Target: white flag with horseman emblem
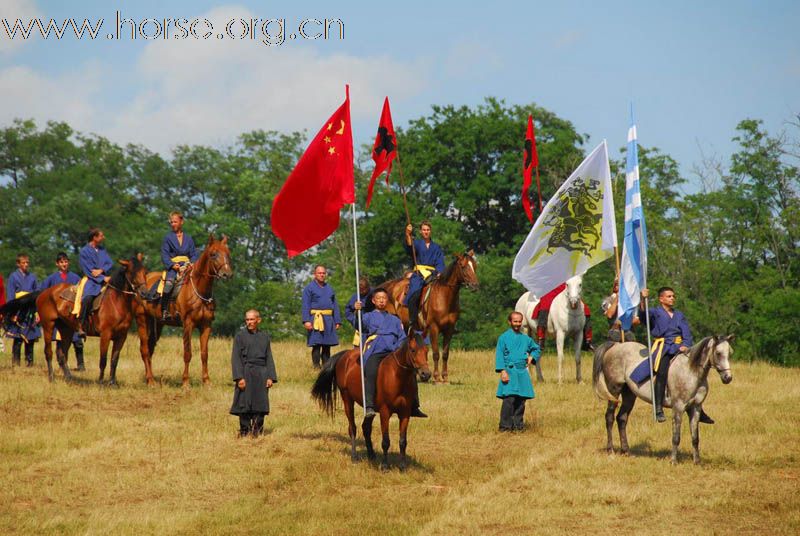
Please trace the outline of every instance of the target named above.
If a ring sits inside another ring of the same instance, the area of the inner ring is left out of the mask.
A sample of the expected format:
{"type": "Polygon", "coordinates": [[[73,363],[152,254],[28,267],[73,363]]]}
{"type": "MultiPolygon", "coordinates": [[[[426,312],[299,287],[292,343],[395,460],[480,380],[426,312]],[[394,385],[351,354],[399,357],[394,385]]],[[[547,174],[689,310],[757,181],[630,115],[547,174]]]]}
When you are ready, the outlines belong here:
{"type": "Polygon", "coordinates": [[[569,177],[545,206],[515,258],[511,276],[539,298],[571,277],[585,273],[589,268],[613,256],[617,241],[610,171],[606,141],[604,139],[569,177]]]}

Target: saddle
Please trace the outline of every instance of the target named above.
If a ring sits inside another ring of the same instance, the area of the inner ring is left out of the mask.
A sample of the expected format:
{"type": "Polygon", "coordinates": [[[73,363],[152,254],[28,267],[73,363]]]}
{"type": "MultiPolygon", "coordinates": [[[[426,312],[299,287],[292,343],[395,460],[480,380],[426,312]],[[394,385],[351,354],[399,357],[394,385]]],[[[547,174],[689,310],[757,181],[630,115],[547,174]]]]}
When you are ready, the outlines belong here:
{"type": "MultiPolygon", "coordinates": [[[[70,285],[59,294],[59,298],[70,303],[75,303],[78,285],[70,285]]],[[[93,299],[91,309],[91,313],[99,310],[105,295],[106,286],[104,285],[101,289],[100,294],[93,299]]]]}
{"type": "MultiPolygon", "coordinates": [[[[145,299],[150,302],[158,302],[163,297],[163,291],[166,280],[166,271],[164,271],[161,276],[150,288],[145,299]]],[[[175,280],[174,285],[169,295],[171,298],[179,295],[186,278],[181,271],[179,273],[175,280]]]]}

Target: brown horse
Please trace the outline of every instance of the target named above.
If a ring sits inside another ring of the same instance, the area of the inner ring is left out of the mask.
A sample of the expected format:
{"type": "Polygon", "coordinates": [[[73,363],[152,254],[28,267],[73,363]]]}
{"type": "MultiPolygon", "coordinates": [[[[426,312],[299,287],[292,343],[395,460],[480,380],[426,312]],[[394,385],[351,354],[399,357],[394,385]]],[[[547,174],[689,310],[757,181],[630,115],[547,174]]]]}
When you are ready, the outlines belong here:
{"type": "MultiPolygon", "coordinates": [[[[376,403],[381,423],[383,459],[382,468],[388,468],[389,430],[389,420],[392,414],[397,414],[399,419],[399,445],[401,456],[401,470],[406,468],[407,431],[413,404],[417,394],[415,376],[418,372],[423,381],[427,381],[431,376],[427,359],[427,349],[421,336],[416,334],[411,338],[406,340],[399,349],[384,357],[378,369],[376,403]]],[[[334,413],[336,393],[338,387],[349,425],[348,431],[351,441],[351,460],[356,462],[356,428],[354,412],[355,402],[363,406],[359,348],[336,353],[324,366],[315,382],[311,392],[312,396],[331,417],[334,413]]],[[[374,460],[375,454],[371,439],[372,424],[373,418],[366,418],[362,424],[368,457],[374,460]]]]}
{"type": "MultiPolygon", "coordinates": [[[[477,264],[474,255],[474,251],[470,250],[462,255],[456,255],[455,259],[431,285],[430,295],[426,303],[419,308],[424,321],[422,326],[424,332],[430,336],[434,362],[434,381],[448,383],[448,364],[450,344],[460,312],[459,295],[461,287],[465,286],[474,291],[478,289],[479,283],[476,272],[477,264]],[[442,353],[443,365],[441,377],[439,371],[439,333],[443,335],[442,353]]],[[[398,314],[407,330],[409,326],[408,308],[402,304],[409,282],[407,276],[384,283],[381,287],[386,289],[389,295],[389,304],[386,310],[398,314]]],[[[428,291],[427,285],[421,292],[421,300],[428,291]]]]}
{"type": "MultiPolygon", "coordinates": [[[[119,260],[120,266],[112,273],[101,298],[99,309],[90,313],[87,318],[88,322],[87,336],[100,336],[99,382],[103,382],[109,344],[113,341],[110,374],[110,385],[116,385],[116,370],[120,352],[125,342],[133,319],[132,312],[132,304],[139,301],[146,288],[145,283],[146,269],[142,263],[142,253],[127,260],[119,260]]],[[[52,343],[54,328],[58,328],[61,338],[57,343],[56,355],[58,363],[66,380],[73,379],[67,364],[66,356],[72,341],[73,334],[79,327],[78,320],[72,313],[74,302],[61,298],[61,293],[71,285],[58,284],[41,292],[37,298],[36,305],[44,335],[44,347],[50,381],[54,381],[54,370],[52,364],[52,343]]]]}
{"type": "MultiPolygon", "coordinates": [[[[191,334],[196,327],[200,334],[200,347],[202,366],[202,380],[205,385],[210,384],[208,369],[208,343],[214,318],[215,304],[213,297],[213,285],[215,279],[230,279],[233,275],[229,250],[226,235],[219,241],[211,233],[206,247],[199,259],[187,272],[183,285],[174,301],[174,313],[168,322],[162,322],[161,301],[134,303],[140,344],[140,353],[144,363],[147,384],[153,386],[155,382],[152,371],[152,356],[164,325],[183,326],[184,368],[182,380],[184,388],[189,386],[189,366],[192,357],[191,346],[191,334]]],[[[162,272],[152,272],[147,275],[147,285],[150,289],[161,277],[162,272]]]]}

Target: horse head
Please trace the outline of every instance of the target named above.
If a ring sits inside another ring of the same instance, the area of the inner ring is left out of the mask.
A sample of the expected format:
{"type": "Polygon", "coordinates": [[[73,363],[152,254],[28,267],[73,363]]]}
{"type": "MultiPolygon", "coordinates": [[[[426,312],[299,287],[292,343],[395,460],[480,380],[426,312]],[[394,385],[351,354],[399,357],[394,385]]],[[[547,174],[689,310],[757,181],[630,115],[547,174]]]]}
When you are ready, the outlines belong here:
{"type": "Polygon", "coordinates": [[[726,336],[719,336],[715,337],[716,342],[711,359],[711,363],[719,374],[723,384],[729,384],[733,379],[730,366],[730,357],[733,353],[731,342],[735,339],[735,335],[731,334],[726,336]]]}
{"type": "Polygon", "coordinates": [[[422,336],[418,333],[413,332],[409,337],[408,340],[406,357],[412,366],[418,373],[421,381],[426,382],[431,378],[431,372],[428,365],[427,352],[427,347],[422,336]]]}
{"type": "Polygon", "coordinates": [[[226,280],[231,279],[233,275],[232,265],[230,255],[230,251],[227,245],[228,236],[222,234],[222,239],[217,240],[213,233],[210,233],[205,253],[208,255],[209,263],[208,271],[211,276],[226,280]]]}
{"type": "Polygon", "coordinates": [[[474,250],[470,250],[461,255],[456,254],[456,262],[459,268],[459,282],[471,290],[475,291],[479,289],[479,283],[476,271],[477,265],[474,250]]]}
{"type": "Polygon", "coordinates": [[[582,285],[582,276],[576,275],[566,281],[566,287],[565,291],[570,309],[577,309],[581,303],[582,285]]]}
{"type": "Polygon", "coordinates": [[[144,255],[140,252],[128,259],[122,259],[118,261],[122,268],[118,273],[118,277],[124,278],[115,285],[121,287],[126,287],[135,292],[140,296],[144,296],[147,291],[147,283],[146,279],[147,273],[147,269],[143,263],[144,255]]]}

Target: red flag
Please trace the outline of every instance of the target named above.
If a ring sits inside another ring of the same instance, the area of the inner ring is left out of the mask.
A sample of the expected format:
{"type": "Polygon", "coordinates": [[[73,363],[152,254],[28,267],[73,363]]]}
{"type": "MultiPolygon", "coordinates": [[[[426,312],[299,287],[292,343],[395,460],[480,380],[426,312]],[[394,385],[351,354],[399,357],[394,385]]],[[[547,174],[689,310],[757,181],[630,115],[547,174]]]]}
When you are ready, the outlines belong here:
{"type": "Polygon", "coordinates": [[[531,224],[534,223],[529,196],[529,189],[531,185],[533,168],[537,168],[537,187],[539,199],[538,208],[539,213],[541,213],[541,192],[539,183],[538,168],[539,164],[532,115],[529,115],[524,149],[523,176],[522,203],[527,216],[531,224]]]}
{"type": "Polygon", "coordinates": [[[391,172],[392,161],[397,156],[397,147],[394,129],[390,111],[388,97],[386,97],[384,103],[376,137],[374,143],[372,157],[375,163],[375,168],[372,174],[368,189],[366,204],[366,208],[369,208],[376,178],[384,171],[386,171],[386,183],[389,184],[389,176],[391,172]]]}
{"type": "Polygon", "coordinates": [[[355,202],[354,185],[353,144],[350,117],[349,86],[347,86],[345,102],[335,111],[311,142],[273,202],[271,224],[274,234],[284,242],[290,258],[321,242],[338,228],[341,208],[346,204],[355,202]]]}

